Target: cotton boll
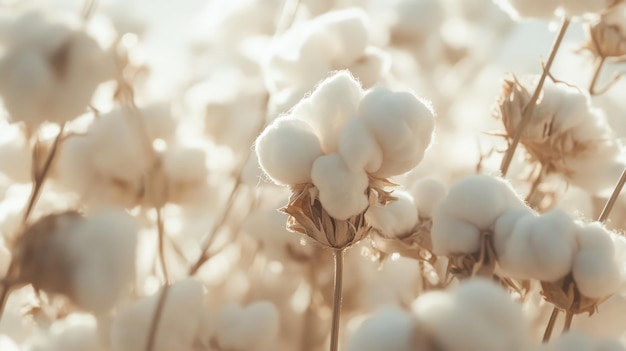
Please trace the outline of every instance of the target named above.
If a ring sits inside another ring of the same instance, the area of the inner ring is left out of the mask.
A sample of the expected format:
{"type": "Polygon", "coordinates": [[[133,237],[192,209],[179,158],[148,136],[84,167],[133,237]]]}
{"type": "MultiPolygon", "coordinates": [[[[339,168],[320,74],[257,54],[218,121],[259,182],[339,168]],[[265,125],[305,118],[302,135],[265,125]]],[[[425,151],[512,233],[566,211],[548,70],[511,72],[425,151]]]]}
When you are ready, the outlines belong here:
{"type": "Polygon", "coordinates": [[[330,216],[340,220],[344,220],[361,213],[366,210],[368,203],[366,192],[369,182],[369,178],[365,172],[351,172],[341,157],[335,154],[318,157],[313,164],[311,172],[312,183],[316,186],[319,191],[319,199],[323,207],[330,216]]]}
{"type": "Polygon", "coordinates": [[[376,87],[366,93],[359,106],[359,113],[376,139],[383,152],[383,163],[381,167],[375,174],[382,177],[402,174],[414,168],[421,160],[426,149],[430,143],[434,127],[434,114],[430,108],[412,94],[404,92],[392,92],[383,87],[376,87]]]}
{"type": "Polygon", "coordinates": [[[338,147],[338,152],[344,160],[349,169],[354,172],[364,170],[370,173],[376,172],[380,167],[383,161],[382,151],[371,133],[360,118],[351,118],[346,124],[340,136],[338,147]]]}
{"type": "Polygon", "coordinates": [[[221,348],[237,351],[263,351],[277,337],[279,329],[279,316],[278,311],[273,303],[265,301],[258,301],[244,308],[234,305],[228,305],[221,310],[220,317],[220,321],[216,331],[216,337],[221,348]]]}
{"type": "Polygon", "coordinates": [[[383,50],[373,47],[368,47],[362,57],[358,60],[351,64],[348,68],[353,75],[358,78],[361,83],[364,87],[372,87],[381,81],[388,73],[391,67],[391,60],[388,54],[383,50]]]}
{"type": "MultiPolygon", "coordinates": [[[[200,331],[204,326],[203,321],[205,308],[203,304],[204,292],[201,284],[192,278],[188,278],[171,285],[163,308],[154,346],[154,351],[168,351],[172,350],[189,351],[193,350],[194,343],[200,331]]],[[[156,294],[138,301],[126,308],[119,311],[113,322],[111,329],[111,350],[116,351],[131,351],[142,350],[146,348],[147,338],[161,291],[156,294]]]]}
{"type": "Polygon", "coordinates": [[[87,350],[94,351],[105,350],[100,343],[98,335],[98,327],[96,319],[91,315],[74,313],[67,316],[63,319],[54,322],[50,327],[48,336],[45,340],[45,346],[48,351],[82,351],[87,350]]]}
{"type": "Polygon", "coordinates": [[[428,218],[432,217],[436,207],[445,197],[447,193],[447,190],[443,183],[437,180],[430,178],[424,178],[417,181],[410,190],[410,192],[415,202],[420,217],[428,218]]]}
{"type": "Polygon", "coordinates": [[[113,210],[96,214],[88,218],[73,229],[75,234],[65,243],[68,253],[76,263],[72,276],[73,282],[73,288],[77,304],[86,310],[98,312],[104,312],[110,309],[134,278],[137,236],[138,227],[134,218],[122,211],[113,210]]]}
{"type": "Polygon", "coordinates": [[[520,306],[513,302],[505,291],[492,282],[482,279],[472,279],[462,282],[456,289],[448,292],[429,292],[420,296],[412,305],[412,309],[420,324],[424,326],[425,332],[431,334],[434,338],[433,342],[441,348],[450,351],[483,351],[524,350],[528,336],[523,314],[520,306]]]}
{"type": "Polygon", "coordinates": [[[433,223],[431,231],[431,237],[433,248],[433,252],[438,255],[461,254],[469,254],[477,252],[480,248],[481,232],[476,226],[465,221],[449,215],[440,207],[433,215],[433,223]]]}
{"type": "Polygon", "coordinates": [[[274,182],[281,184],[296,184],[311,182],[311,170],[314,160],[323,154],[319,140],[310,125],[301,120],[289,117],[282,117],[277,119],[263,131],[256,141],[255,148],[261,167],[274,182]]]}
{"type": "Polygon", "coordinates": [[[136,188],[148,165],[148,156],[144,153],[138,128],[138,123],[133,123],[134,116],[129,115],[130,111],[120,108],[101,116],[93,122],[88,131],[92,145],[92,153],[90,162],[96,171],[105,178],[127,183],[136,188]]]}
{"type": "Polygon", "coordinates": [[[447,197],[439,204],[448,214],[473,224],[482,230],[490,229],[494,224],[498,217],[504,213],[508,209],[525,206],[522,201],[516,194],[510,185],[502,179],[485,175],[474,175],[463,178],[450,187],[447,197]]]}
{"type": "Polygon", "coordinates": [[[570,271],[577,246],[575,234],[576,228],[571,218],[564,212],[560,210],[553,210],[540,216],[525,216],[518,220],[504,250],[499,257],[499,262],[502,268],[514,277],[524,279],[536,279],[544,281],[554,281],[563,277],[570,271]]]}
{"type": "Polygon", "coordinates": [[[395,351],[409,351],[414,350],[413,343],[413,333],[415,326],[415,322],[413,318],[409,313],[393,307],[389,307],[380,310],[374,314],[361,325],[350,339],[348,346],[348,351],[378,351],[382,350],[395,351]]]}
{"type": "Polygon", "coordinates": [[[319,22],[327,31],[333,35],[338,37],[339,41],[343,43],[341,55],[335,56],[335,64],[339,67],[345,67],[363,55],[368,43],[368,36],[367,29],[370,25],[367,13],[362,9],[356,7],[343,10],[332,11],[323,16],[318,17],[319,22]]]}
{"type": "Polygon", "coordinates": [[[61,185],[62,189],[69,190],[81,194],[85,194],[96,184],[95,177],[95,170],[91,163],[92,153],[93,153],[91,136],[73,135],[64,140],[59,147],[55,159],[55,170],[53,176],[57,184],[61,185]]]}
{"type": "Polygon", "coordinates": [[[580,251],[575,254],[572,269],[572,274],[579,290],[583,295],[592,298],[603,298],[617,291],[621,281],[621,275],[620,268],[615,257],[615,249],[611,233],[604,228],[601,224],[595,222],[590,224],[582,225],[577,232],[577,237],[580,251]]]}
{"type": "Polygon", "coordinates": [[[363,93],[360,85],[348,71],[340,71],[320,83],[305,102],[310,105],[310,112],[301,114],[297,108],[293,112],[294,117],[303,119],[310,124],[319,136],[322,148],[325,154],[336,152],[338,145],[340,136],[346,122],[349,118],[355,115],[363,93]]]}
{"type": "Polygon", "coordinates": [[[522,218],[535,215],[529,207],[520,207],[518,208],[510,209],[499,217],[495,222],[493,240],[495,252],[499,255],[503,255],[506,250],[507,244],[510,239],[516,224],[522,218]]]}
{"type": "Polygon", "coordinates": [[[383,235],[391,237],[409,234],[413,228],[418,224],[418,213],[413,198],[406,192],[397,190],[393,192],[393,196],[397,197],[397,200],[385,206],[377,204],[369,208],[365,216],[367,221],[375,228],[381,231],[383,235]]]}

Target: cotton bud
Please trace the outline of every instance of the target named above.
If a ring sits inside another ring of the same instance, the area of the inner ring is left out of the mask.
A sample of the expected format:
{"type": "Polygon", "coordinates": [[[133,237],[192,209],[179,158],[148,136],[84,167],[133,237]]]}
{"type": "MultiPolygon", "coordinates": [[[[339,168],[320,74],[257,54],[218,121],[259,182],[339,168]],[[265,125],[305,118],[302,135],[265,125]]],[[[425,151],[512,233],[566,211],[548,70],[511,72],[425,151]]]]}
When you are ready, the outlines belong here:
{"type": "Polygon", "coordinates": [[[81,309],[98,313],[107,311],[114,306],[118,299],[128,287],[134,276],[134,268],[137,227],[134,219],[124,212],[114,210],[99,213],[86,218],[75,212],[66,212],[45,216],[26,228],[12,247],[13,260],[6,279],[11,286],[16,287],[30,283],[37,290],[41,290],[52,295],[64,295],[81,309]]]}
{"type": "MultiPolygon", "coordinates": [[[[594,194],[604,194],[612,189],[626,164],[621,156],[621,147],[617,143],[602,111],[592,107],[589,94],[562,82],[554,82],[547,80],[528,124],[522,134],[520,141],[524,147],[531,161],[541,164],[547,174],[556,173],[561,175],[568,181],[594,194]]],[[[512,138],[515,134],[536,83],[536,77],[521,80],[506,80],[499,102],[499,112],[508,136],[512,138]]]]}
{"type": "Polygon", "coordinates": [[[112,75],[112,61],[94,39],[88,36],[80,27],[78,21],[70,21],[60,16],[56,17],[49,13],[29,12],[15,20],[10,29],[10,39],[5,49],[5,54],[0,61],[0,76],[4,77],[0,82],[0,93],[12,122],[24,122],[29,129],[34,130],[43,122],[62,123],[74,119],[85,111],[97,86],[112,75]]]}
{"type": "Polygon", "coordinates": [[[587,26],[587,32],[588,42],[583,46],[595,55],[600,58],[613,57],[620,57],[626,55],[626,4],[620,3],[601,15],[596,21],[587,26]]]}

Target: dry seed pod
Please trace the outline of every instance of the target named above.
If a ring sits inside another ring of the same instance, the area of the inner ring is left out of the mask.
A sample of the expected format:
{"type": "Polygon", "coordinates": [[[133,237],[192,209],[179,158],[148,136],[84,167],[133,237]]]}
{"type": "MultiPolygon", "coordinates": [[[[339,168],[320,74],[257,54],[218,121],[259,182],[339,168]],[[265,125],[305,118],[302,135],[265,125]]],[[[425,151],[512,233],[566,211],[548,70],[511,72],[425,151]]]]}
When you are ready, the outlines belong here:
{"type": "Polygon", "coordinates": [[[600,58],[613,57],[620,57],[626,55],[626,4],[621,3],[615,6],[599,16],[597,20],[586,27],[588,42],[582,48],[589,50],[596,56],[600,58]]]}

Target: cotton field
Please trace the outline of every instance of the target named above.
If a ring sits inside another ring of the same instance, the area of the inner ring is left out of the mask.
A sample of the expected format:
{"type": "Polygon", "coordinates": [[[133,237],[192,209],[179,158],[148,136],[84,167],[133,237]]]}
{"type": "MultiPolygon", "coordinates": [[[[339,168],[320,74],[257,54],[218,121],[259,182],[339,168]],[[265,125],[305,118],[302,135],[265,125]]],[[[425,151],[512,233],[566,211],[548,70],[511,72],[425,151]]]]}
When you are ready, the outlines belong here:
{"type": "Polygon", "coordinates": [[[626,150],[621,139],[626,135],[626,1],[607,0],[0,0],[0,351],[626,351],[626,190],[626,150]]]}

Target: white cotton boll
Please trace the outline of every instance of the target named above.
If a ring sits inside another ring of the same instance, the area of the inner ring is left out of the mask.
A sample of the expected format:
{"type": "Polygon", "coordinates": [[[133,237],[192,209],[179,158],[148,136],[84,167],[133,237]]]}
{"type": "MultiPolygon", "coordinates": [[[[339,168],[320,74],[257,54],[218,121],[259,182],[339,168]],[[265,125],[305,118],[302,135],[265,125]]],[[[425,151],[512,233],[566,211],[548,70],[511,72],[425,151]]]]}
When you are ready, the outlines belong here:
{"type": "Polygon", "coordinates": [[[364,170],[369,173],[376,172],[380,167],[383,161],[382,151],[371,133],[360,118],[352,117],[346,124],[340,136],[338,147],[338,153],[344,160],[349,169],[354,172],[364,170]]]}
{"type": "Polygon", "coordinates": [[[447,193],[447,190],[445,186],[441,181],[431,178],[424,178],[417,181],[413,186],[410,191],[414,200],[420,217],[428,218],[432,217],[436,207],[445,197],[447,193]]]}
{"type": "Polygon", "coordinates": [[[500,255],[498,259],[500,266],[515,278],[528,279],[535,279],[545,281],[555,281],[566,275],[571,269],[575,250],[577,250],[576,235],[576,227],[572,219],[564,212],[557,209],[538,216],[526,216],[519,219],[516,224],[504,250],[500,255]]]}
{"type": "Polygon", "coordinates": [[[263,131],[256,141],[255,148],[261,167],[274,182],[281,184],[296,184],[311,182],[311,170],[314,160],[323,154],[319,140],[310,125],[301,120],[289,117],[282,117],[277,119],[263,131]]]}
{"type": "Polygon", "coordinates": [[[367,319],[363,323],[352,336],[348,344],[348,351],[378,351],[382,350],[391,351],[409,351],[414,350],[413,343],[413,335],[415,326],[415,322],[411,314],[397,308],[391,307],[387,307],[377,312],[367,319]]]}
{"type": "Polygon", "coordinates": [[[603,298],[617,291],[621,281],[621,276],[620,267],[616,259],[615,254],[616,253],[611,233],[599,223],[595,222],[589,224],[583,225],[578,229],[577,234],[578,243],[580,251],[575,254],[572,269],[572,273],[578,288],[583,295],[592,298],[603,298]]]}
{"type": "Polygon", "coordinates": [[[454,290],[447,292],[429,292],[420,296],[412,305],[412,309],[420,324],[424,326],[426,333],[431,334],[434,338],[433,342],[442,349],[449,351],[478,351],[525,350],[528,337],[526,324],[521,307],[511,300],[508,294],[493,282],[482,279],[473,279],[463,282],[454,290]]]}
{"type": "MultiPolygon", "coordinates": [[[[159,325],[159,331],[156,335],[153,351],[169,351],[173,350],[188,351],[194,350],[194,343],[198,337],[198,335],[205,326],[204,317],[205,308],[203,304],[204,294],[202,284],[192,278],[188,278],[177,282],[169,287],[169,291],[163,308],[159,325]]],[[[147,337],[153,320],[154,314],[162,289],[158,293],[138,301],[130,306],[119,311],[114,320],[111,329],[111,351],[134,351],[146,349],[147,337]]]]}
{"type": "Polygon", "coordinates": [[[608,296],[616,291],[621,283],[620,278],[621,278],[619,268],[613,257],[603,256],[599,251],[589,250],[582,250],[575,255],[572,269],[572,273],[577,286],[582,295],[591,298],[602,298],[608,296]]]}
{"type": "Polygon", "coordinates": [[[328,32],[337,37],[342,44],[342,50],[341,54],[335,58],[335,64],[339,67],[345,67],[363,55],[368,43],[368,36],[367,29],[370,25],[368,15],[363,9],[357,7],[329,12],[318,18],[319,24],[325,28],[328,32]]]}
{"type": "Polygon", "coordinates": [[[311,172],[312,183],[316,186],[319,191],[319,199],[323,207],[330,216],[340,220],[344,220],[361,213],[368,207],[368,199],[365,193],[369,183],[369,179],[367,175],[364,171],[358,172],[351,172],[340,155],[334,154],[319,157],[313,164],[311,172]]]}
{"type": "Polygon", "coordinates": [[[367,222],[375,228],[381,231],[383,235],[391,237],[405,235],[411,233],[411,230],[418,224],[418,213],[413,198],[406,192],[397,190],[393,192],[393,196],[397,197],[397,200],[385,206],[377,204],[369,208],[365,215],[367,222]]]}
{"type": "Polygon", "coordinates": [[[416,166],[421,160],[426,149],[430,143],[434,128],[434,114],[430,107],[411,93],[403,92],[393,92],[383,87],[377,87],[368,91],[363,98],[359,107],[359,115],[364,121],[376,139],[383,152],[383,163],[381,168],[374,174],[383,177],[397,175],[407,172],[416,166]]]}
{"type": "Polygon", "coordinates": [[[73,235],[64,244],[69,256],[76,262],[72,275],[75,298],[78,305],[84,309],[97,312],[104,312],[113,307],[119,297],[124,293],[124,289],[128,288],[134,277],[138,225],[133,217],[121,210],[112,210],[99,213],[87,218],[78,225],[73,228],[73,235]]]}
{"type": "Polygon", "coordinates": [[[491,228],[499,216],[509,209],[519,207],[525,206],[523,202],[514,191],[508,182],[499,178],[485,175],[473,175],[461,179],[450,187],[447,197],[439,204],[444,208],[446,213],[473,224],[482,230],[486,230],[491,228]]]}
{"type": "Polygon", "coordinates": [[[562,335],[557,339],[548,344],[545,351],[622,351],[626,349],[619,340],[606,338],[595,338],[576,331],[569,331],[562,335]]]}
{"type": "Polygon", "coordinates": [[[83,350],[95,351],[104,350],[100,343],[98,332],[98,327],[96,319],[93,315],[83,314],[78,314],[74,313],[67,316],[63,319],[56,321],[50,326],[49,333],[50,334],[46,341],[46,346],[51,347],[51,351],[85,351],[83,350]]]}
{"type": "Polygon", "coordinates": [[[309,104],[310,113],[300,113],[297,107],[292,114],[295,118],[303,119],[311,125],[319,137],[322,149],[327,154],[332,153],[337,151],[340,136],[346,122],[350,117],[355,116],[363,93],[361,86],[348,71],[339,71],[319,84],[310,96],[303,103],[309,104]]]}
{"type": "Polygon", "coordinates": [[[495,222],[494,229],[493,240],[495,252],[499,255],[503,255],[506,250],[507,244],[510,239],[516,224],[521,218],[534,215],[533,211],[527,207],[520,207],[518,208],[511,209],[501,215],[495,222]]]}
{"type": "Polygon", "coordinates": [[[140,124],[132,120],[135,116],[129,115],[129,111],[119,108],[101,116],[94,120],[88,131],[92,145],[92,151],[90,162],[98,173],[105,178],[128,183],[136,186],[148,166],[148,157],[144,153],[138,128],[140,124]]]}
{"type": "Polygon", "coordinates": [[[100,47],[96,41],[80,29],[76,18],[56,16],[55,12],[27,12],[15,21],[11,29],[12,39],[6,49],[6,53],[0,61],[0,75],[7,78],[0,81],[0,94],[4,99],[4,103],[13,121],[22,121],[32,129],[44,122],[62,123],[73,119],[85,111],[97,86],[106,79],[112,77],[113,61],[100,47]]]}
{"type": "Polygon", "coordinates": [[[358,78],[361,84],[365,87],[371,87],[379,83],[384,76],[390,71],[391,65],[391,57],[384,51],[375,47],[368,47],[362,57],[358,60],[351,64],[348,68],[353,75],[358,78]]]}
{"type": "Polygon", "coordinates": [[[434,253],[438,255],[461,254],[469,254],[477,252],[480,248],[481,234],[481,230],[474,225],[450,215],[446,214],[441,207],[435,211],[433,218],[433,223],[431,231],[431,238],[434,253]]]}
{"type": "Polygon", "coordinates": [[[216,337],[221,348],[236,351],[260,351],[265,350],[278,335],[280,322],[278,311],[273,303],[266,301],[260,301],[251,304],[245,307],[240,307],[232,304],[224,307],[220,313],[220,320],[216,332],[216,337]]]}

